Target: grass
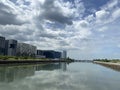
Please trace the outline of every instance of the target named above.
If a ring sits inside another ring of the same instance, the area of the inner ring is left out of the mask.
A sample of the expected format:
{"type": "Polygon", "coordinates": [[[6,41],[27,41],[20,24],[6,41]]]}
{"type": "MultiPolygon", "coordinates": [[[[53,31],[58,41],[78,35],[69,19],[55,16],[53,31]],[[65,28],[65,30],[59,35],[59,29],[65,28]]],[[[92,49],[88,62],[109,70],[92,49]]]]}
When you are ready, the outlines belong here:
{"type": "MultiPolygon", "coordinates": [[[[42,61],[46,60],[50,60],[51,59],[45,58],[38,58],[32,57],[22,56],[24,57],[20,56],[6,56],[0,55],[0,60],[14,61],[20,60],[21,61],[34,60],[44,60],[42,61]]],[[[74,61],[74,60],[68,57],[69,58],[63,59],[62,60],[71,62],[74,61]]]]}
{"type": "Polygon", "coordinates": [[[0,55],[0,60],[49,60],[46,58],[41,58],[37,59],[39,58],[30,57],[24,56],[26,57],[19,56],[21,57],[15,56],[4,56],[0,55]]]}

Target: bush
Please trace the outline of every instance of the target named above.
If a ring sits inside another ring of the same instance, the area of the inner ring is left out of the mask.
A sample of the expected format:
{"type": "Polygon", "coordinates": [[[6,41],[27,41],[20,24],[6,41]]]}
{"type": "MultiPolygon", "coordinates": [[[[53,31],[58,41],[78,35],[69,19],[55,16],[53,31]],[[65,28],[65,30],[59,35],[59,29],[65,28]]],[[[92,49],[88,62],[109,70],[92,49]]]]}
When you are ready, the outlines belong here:
{"type": "Polygon", "coordinates": [[[0,59],[2,60],[6,60],[10,57],[6,56],[0,56],[0,59]]]}
{"type": "Polygon", "coordinates": [[[18,57],[15,57],[16,60],[18,60],[18,57]]]}

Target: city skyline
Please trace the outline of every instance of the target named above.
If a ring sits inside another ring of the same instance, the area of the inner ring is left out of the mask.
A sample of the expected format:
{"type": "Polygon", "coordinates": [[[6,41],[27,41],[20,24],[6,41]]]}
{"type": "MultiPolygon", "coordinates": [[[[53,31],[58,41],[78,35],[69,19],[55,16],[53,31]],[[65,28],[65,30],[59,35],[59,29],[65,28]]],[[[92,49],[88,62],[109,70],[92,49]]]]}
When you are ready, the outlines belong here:
{"type": "MultiPolygon", "coordinates": [[[[0,36],[0,55],[5,56],[9,56],[24,57],[29,57],[38,59],[38,58],[42,59],[40,58],[44,59],[42,58],[46,59],[44,58],[49,59],[47,58],[51,59],[55,59],[57,60],[62,59],[66,59],[67,57],[67,53],[64,53],[61,51],[49,50],[51,49],[47,50],[41,50],[37,49],[37,46],[33,46],[33,45],[22,42],[23,43],[16,41],[18,40],[12,39],[7,39],[6,41],[6,37],[4,37],[0,36]]],[[[65,50],[64,52],[66,52],[65,50]]]]}
{"type": "Polygon", "coordinates": [[[6,37],[8,39],[14,39],[20,41],[18,42],[23,42],[34,45],[38,47],[38,49],[49,50],[49,48],[52,50],[67,50],[67,54],[69,58],[70,57],[74,59],[84,59],[105,58],[120,58],[120,26],[120,1],[118,0],[65,0],[1,0],[0,3],[0,36],[6,37]]]}

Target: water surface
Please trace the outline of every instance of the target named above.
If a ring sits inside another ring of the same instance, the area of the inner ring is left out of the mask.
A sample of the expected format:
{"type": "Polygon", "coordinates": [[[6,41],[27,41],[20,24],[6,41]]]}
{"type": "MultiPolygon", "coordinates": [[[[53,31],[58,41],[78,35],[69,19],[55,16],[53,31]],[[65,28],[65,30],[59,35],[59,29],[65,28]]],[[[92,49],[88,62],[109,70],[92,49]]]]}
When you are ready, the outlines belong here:
{"type": "Polygon", "coordinates": [[[68,64],[64,63],[55,63],[51,64],[47,64],[31,65],[21,65],[17,66],[5,65],[0,66],[0,90],[120,90],[120,72],[115,71],[109,68],[104,67],[97,64],[89,63],[72,63],[68,64]]]}

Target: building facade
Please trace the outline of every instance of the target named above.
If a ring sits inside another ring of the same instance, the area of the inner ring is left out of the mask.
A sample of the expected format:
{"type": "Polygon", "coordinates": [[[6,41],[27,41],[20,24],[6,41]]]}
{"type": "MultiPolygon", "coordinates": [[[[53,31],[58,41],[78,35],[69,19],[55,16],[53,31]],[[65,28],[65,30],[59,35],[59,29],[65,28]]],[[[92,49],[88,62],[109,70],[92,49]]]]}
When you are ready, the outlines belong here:
{"type": "Polygon", "coordinates": [[[46,58],[46,56],[44,56],[44,52],[41,50],[37,50],[36,58],[46,58]]]}
{"type": "Polygon", "coordinates": [[[5,55],[5,37],[0,36],[0,55],[5,55]]]}
{"type": "Polygon", "coordinates": [[[62,58],[65,59],[67,58],[67,51],[63,50],[62,54],[62,58]]]}
{"type": "Polygon", "coordinates": [[[37,55],[45,56],[47,58],[54,59],[59,58],[57,59],[61,58],[61,52],[50,50],[37,50],[37,55]]]}
{"type": "Polygon", "coordinates": [[[5,45],[5,50],[6,48],[5,55],[12,56],[16,56],[17,46],[17,40],[16,40],[10,39],[12,40],[6,40],[5,45]]]}
{"type": "Polygon", "coordinates": [[[18,43],[17,48],[17,56],[26,56],[35,57],[36,53],[36,46],[30,45],[31,44],[22,43],[18,43]]]}

